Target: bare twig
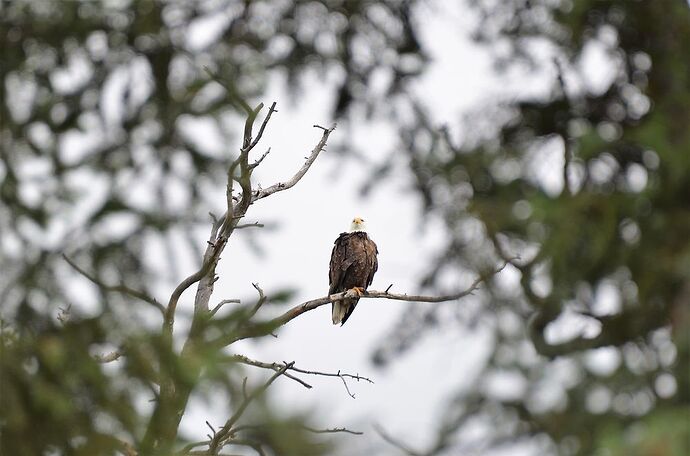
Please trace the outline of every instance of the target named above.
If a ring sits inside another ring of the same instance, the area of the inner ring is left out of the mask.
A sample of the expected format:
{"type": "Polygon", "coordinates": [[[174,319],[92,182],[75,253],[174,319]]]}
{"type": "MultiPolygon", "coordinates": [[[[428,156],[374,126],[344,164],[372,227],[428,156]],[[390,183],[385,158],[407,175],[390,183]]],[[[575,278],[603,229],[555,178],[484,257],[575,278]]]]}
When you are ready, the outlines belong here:
{"type": "Polygon", "coordinates": [[[212,435],[214,436],[216,435],[216,431],[214,427],[212,426],[208,420],[205,421],[205,422],[207,426],[212,431],[212,435]]]}
{"type": "Polygon", "coordinates": [[[266,455],[261,446],[261,443],[253,440],[243,439],[236,439],[236,438],[226,443],[231,444],[245,446],[249,447],[255,450],[259,456],[266,456],[266,455]]]}
{"type": "Polygon", "coordinates": [[[94,355],[94,359],[99,362],[102,363],[107,363],[112,362],[120,358],[124,354],[120,351],[112,351],[112,352],[102,355],[94,355]]]}
{"type": "Polygon", "coordinates": [[[233,415],[229,418],[225,424],[214,436],[209,445],[209,450],[210,454],[214,454],[220,448],[224,441],[226,439],[230,436],[233,426],[240,418],[250,403],[266,391],[271,384],[287,370],[293,366],[294,362],[286,364],[272,376],[269,379],[265,384],[255,390],[243,400],[233,415]]]}
{"type": "MultiPolygon", "coordinates": [[[[192,451],[195,448],[200,446],[204,446],[209,444],[211,439],[208,440],[192,442],[184,446],[183,448],[176,452],[176,455],[186,455],[193,454],[192,451]]],[[[205,452],[204,450],[204,454],[208,454],[205,452]]]]}
{"type": "MultiPolygon", "coordinates": [[[[277,102],[273,102],[269,109],[269,111],[264,120],[259,130],[255,139],[251,142],[249,146],[249,150],[253,149],[261,138],[263,134],[267,124],[273,112],[278,112],[275,108],[277,102]]],[[[263,155],[265,156],[268,152],[263,155]]],[[[259,161],[263,159],[262,157],[259,161]]]]}
{"type": "Polygon", "coordinates": [[[271,150],[270,146],[265,153],[258,159],[252,164],[250,165],[250,169],[253,169],[257,167],[271,151],[271,150]]]}
{"type": "Polygon", "coordinates": [[[374,425],[374,428],[383,440],[402,451],[404,453],[409,456],[421,456],[421,453],[413,450],[406,445],[400,442],[389,435],[378,425],[374,425]]]}
{"type": "Polygon", "coordinates": [[[321,429],[317,429],[306,426],[301,426],[306,430],[315,433],[347,433],[357,435],[363,435],[364,433],[360,431],[354,431],[343,427],[339,428],[321,429]]]}
{"type": "MultiPolygon", "coordinates": [[[[307,431],[314,433],[322,434],[331,433],[347,433],[357,435],[363,435],[364,433],[360,431],[355,431],[348,429],[344,427],[337,428],[321,429],[314,428],[304,425],[299,425],[299,427],[307,431]]],[[[238,432],[247,431],[264,428],[268,425],[264,424],[249,424],[235,427],[233,432],[238,432]]]]}
{"type": "Polygon", "coordinates": [[[235,86],[228,83],[222,78],[215,74],[209,67],[204,65],[203,67],[206,72],[210,77],[212,79],[225,88],[228,93],[233,101],[239,104],[242,109],[248,114],[252,113],[251,112],[251,108],[247,103],[239,94],[235,86]]]}
{"type": "Polygon", "coordinates": [[[218,303],[210,312],[210,316],[212,316],[216,314],[225,304],[233,303],[240,304],[242,300],[238,299],[225,299],[218,303]]]}
{"type": "Polygon", "coordinates": [[[105,291],[117,292],[128,295],[141,300],[155,307],[163,314],[165,313],[164,307],[153,298],[149,296],[144,292],[132,289],[124,285],[109,285],[102,282],[101,280],[90,274],[80,267],[66,255],[62,253],[62,256],[70,266],[97,286],[105,291]]]}
{"type": "MultiPolygon", "coordinates": [[[[365,381],[372,384],[374,383],[371,379],[355,374],[342,373],[339,371],[336,373],[331,373],[301,369],[291,365],[288,370],[307,375],[333,377],[337,377],[341,379],[349,396],[355,399],[355,395],[351,393],[347,384],[346,379],[350,379],[358,381],[365,381]]],[[[280,370],[289,363],[280,364],[278,363],[270,363],[254,360],[242,355],[234,355],[229,358],[230,361],[237,362],[262,368],[274,370],[276,372],[280,370]]],[[[311,388],[311,385],[308,384],[301,379],[294,376],[287,372],[283,374],[289,378],[298,382],[307,388],[311,388]]]]}
{"type": "MultiPolygon", "coordinates": [[[[258,367],[272,370],[277,372],[283,368],[285,364],[271,363],[267,363],[254,360],[248,358],[242,355],[234,355],[229,358],[231,362],[241,362],[241,363],[258,367]]],[[[312,389],[312,386],[301,379],[287,372],[286,371],[283,375],[299,383],[303,386],[308,389],[312,389]]]]}
{"type": "Polygon", "coordinates": [[[248,397],[247,390],[247,386],[246,388],[248,378],[246,377],[243,378],[242,386],[242,390],[243,398],[246,400],[248,397]]]}
{"type": "Polygon", "coordinates": [[[256,223],[244,224],[238,225],[234,228],[235,230],[239,229],[243,229],[252,227],[256,227],[263,228],[264,226],[265,225],[258,222],[254,222],[256,223]]]}
{"type": "Polygon", "coordinates": [[[267,298],[264,293],[263,289],[260,287],[258,283],[252,283],[252,285],[257,291],[259,295],[257,301],[250,311],[246,318],[247,320],[253,317],[261,307],[267,300],[267,298]]]}
{"type": "Polygon", "coordinates": [[[258,200],[266,197],[278,192],[286,190],[296,185],[306,173],[319,154],[324,148],[327,142],[329,136],[336,127],[336,123],[330,128],[318,127],[324,130],[322,137],[318,144],[314,148],[304,164],[291,179],[285,182],[280,182],[269,187],[268,188],[256,191],[252,198],[252,203],[258,200]]]}
{"type": "Polygon", "coordinates": [[[71,304],[68,304],[67,306],[63,308],[63,307],[58,308],[58,312],[57,316],[58,322],[59,320],[61,324],[65,325],[69,319],[71,314],[71,304]]]}
{"type": "Polygon", "coordinates": [[[128,442],[120,440],[119,441],[119,442],[121,446],[121,451],[124,456],[138,456],[138,452],[136,450],[133,445],[128,442]]]}
{"type": "MultiPolygon", "coordinates": [[[[570,165],[572,152],[571,154],[569,139],[564,128],[562,133],[562,137],[564,144],[564,162],[562,174],[564,182],[564,191],[569,195],[573,194],[569,179],[568,178],[568,172],[570,165]]],[[[564,77],[564,72],[563,65],[560,59],[554,56],[553,60],[557,73],[557,79],[564,98],[569,102],[570,102],[564,77]]]]}

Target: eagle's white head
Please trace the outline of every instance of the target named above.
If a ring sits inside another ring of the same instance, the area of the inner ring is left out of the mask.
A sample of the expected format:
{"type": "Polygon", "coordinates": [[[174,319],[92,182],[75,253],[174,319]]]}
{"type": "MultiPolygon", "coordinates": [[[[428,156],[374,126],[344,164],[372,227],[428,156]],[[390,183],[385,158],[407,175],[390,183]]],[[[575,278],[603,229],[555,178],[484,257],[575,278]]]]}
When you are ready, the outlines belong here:
{"type": "Polygon", "coordinates": [[[350,232],[355,232],[359,231],[362,232],[366,232],[366,227],[364,219],[360,217],[355,217],[352,221],[350,229],[350,232]]]}

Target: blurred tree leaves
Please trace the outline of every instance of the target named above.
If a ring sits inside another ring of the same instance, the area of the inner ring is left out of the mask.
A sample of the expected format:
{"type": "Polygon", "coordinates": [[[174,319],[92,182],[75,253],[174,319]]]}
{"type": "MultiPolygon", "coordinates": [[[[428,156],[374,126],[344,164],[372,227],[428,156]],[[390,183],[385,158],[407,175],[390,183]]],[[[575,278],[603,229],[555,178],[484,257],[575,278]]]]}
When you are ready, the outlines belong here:
{"type": "MultiPolygon", "coordinates": [[[[471,387],[458,392],[441,425],[436,443],[430,447],[428,454],[457,454],[458,450],[481,452],[527,442],[535,453],[680,455],[690,452],[690,345],[688,340],[690,299],[690,68],[687,45],[690,41],[690,9],[686,1],[639,2],[619,1],[472,1],[468,2],[481,18],[474,37],[494,52],[497,72],[520,66],[550,80],[550,90],[543,95],[517,98],[463,119],[462,129],[439,129],[429,118],[423,100],[417,100],[417,121],[400,135],[427,211],[442,216],[451,238],[422,285],[440,288],[490,264],[519,255],[508,270],[512,287],[498,276],[465,312],[452,313],[464,328],[480,322],[493,333],[493,351],[471,387]],[[460,437],[479,422],[490,427],[473,446],[460,437]],[[592,65],[607,66],[608,80],[595,82],[592,65]],[[506,390],[491,385],[510,385],[506,390]]],[[[442,315],[450,315],[447,304],[432,311],[411,308],[373,358],[382,365],[434,326],[452,327],[442,315]]]]}
{"type": "MultiPolygon", "coordinates": [[[[389,115],[400,128],[401,148],[426,208],[442,217],[452,238],[421,284],[441,287],[442,278],[486,270],[503,257],[522,256],[507,272],[518,278],[519,291],[495,278],[466,313],[454,312],[460,325],[483,323],[493,331],[493,350],[471,391],[459,391],[446,412],[431,453],[480,452],[530,441],[538,454],[687,454],[690,387],[690,242],[690,133],[689,13],[687,1],[567,0],[467,0],[480,19],[474,37],[494,52],[497,72],[517,65],[535,69],[551,68],[552,87],[545,96],[517,99],[467,117],[462,138],[437,128],[426,114],[429,108],[405,83],[422,73],[427,61],[415,31],[415,1],[212,1],[186,2],[132,1],[60,2],[15,0],[0,3],[1,95],[0,106],[0,302],[2,306],[2,449],[13,454],[35,454],[52,449],[74,455],[122,450],[119,439],[137,442],[146,410],[133,399],[152,396],[158,367],[184,375],[185,367],[145,332],[145,307],[128,297],[98,290],[96,315],[88,319],[76,310],[62,327],[55,320],[56,313],[74,300],[68,288],[73,273],[58,255],[65,250],[102,281],[150,292],[153,272],[143,256],[152,237],[164,240],[171,272],[181,237],[222,202],[205,200],[207,187],[222,184],[232,148],[211,149],[193,133],[213,131],[227,144],[234,144],[235,108],[230,96],[202,69],[206,66],[246,97],[260,96],[271,76],[285,76],[295,93],[305,89],[302,75],[337,75],[331,103],[335,116],[345,115],[355,106],[389,115]],[[604,90],[591,82],[586,60],[597,52],[614,71],[604,90]],[[92,358],[112,346],[130,349],[123,367],[109,370],[92,358]],[[485,423],[492,432],[471,443],[454,437],[474,422],[485,423]],[[517,392],[491,390],[492,380],[508,376],[521,386],[517,392]],[[535,43],[554,49],[558,64],[535,53],[535,43]],[[372,90],[377,73],[386,75],[383,89],[372,90]],[[571,339],[557,340],[548,334],[571,331],[571,339]],[[608,370],[595,360],[606,356],[608,370]]],[[[296,425],[303,417],[277,417],[261,415],[275,424],[252,435],[279,454],[330,451],[296,425]]],[[[374,359],[383,364],[430,328],[449,321],[439,315],[450,306],[439,306],[440,311],[412,308],[374,359]]],[[[210,380],[233,396],[241,395],[236,371],[220,368],[212,355],[201,352],[195,362],[207,366],[210,380]]],[[[394,170],[389,159],[371,174],[377,179],[394,170]]]]}

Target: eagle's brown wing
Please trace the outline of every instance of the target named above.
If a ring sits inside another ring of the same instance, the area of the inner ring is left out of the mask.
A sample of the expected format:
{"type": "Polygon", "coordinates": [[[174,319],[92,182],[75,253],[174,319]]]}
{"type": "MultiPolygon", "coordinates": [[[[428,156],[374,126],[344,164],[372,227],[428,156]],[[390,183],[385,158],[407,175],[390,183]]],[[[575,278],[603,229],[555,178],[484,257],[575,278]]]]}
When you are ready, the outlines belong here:
{"type": "Polygon", "coordinates": [[[365,289],[372,283],[374,275],[377,271],[378,267],[378,262],[377,258],[378,252],[377,247],[373,240],[372,241],[368,236],[365,241],[366,260],[367,262],[368,277],[367,277],[365,289]]]}
{"type": "Polygon", "coordinates": [[[348,258],[347,251],[348,244],[347,239],[349,233],[341,233],[339,237],[335,241],[331,256],[329,268],[329,295],[342,291],[344,291],[343,284],[347,271],[354,262],[354,258],[348,258]]]}

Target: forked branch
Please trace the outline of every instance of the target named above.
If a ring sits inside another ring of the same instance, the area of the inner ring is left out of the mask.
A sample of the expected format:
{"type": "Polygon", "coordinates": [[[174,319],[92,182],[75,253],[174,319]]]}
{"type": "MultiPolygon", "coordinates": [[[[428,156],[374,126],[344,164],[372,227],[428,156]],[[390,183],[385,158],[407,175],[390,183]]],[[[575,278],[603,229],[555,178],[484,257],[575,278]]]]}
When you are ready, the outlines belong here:
{"type": "Polygon", "coordinates": [[[87,272],[66,255],[62,254],[63,257],[68,264],[79,273],[85,277],[104,291],[116,292],[128,295],[145,302],[156,308],[163,314],[165,313],[165,309],[162,304],[161,304],[153,298],[141,291],[130,288],[122,284],[118,285],[112,285],[106,284],[91,274],[87,272]]]}

